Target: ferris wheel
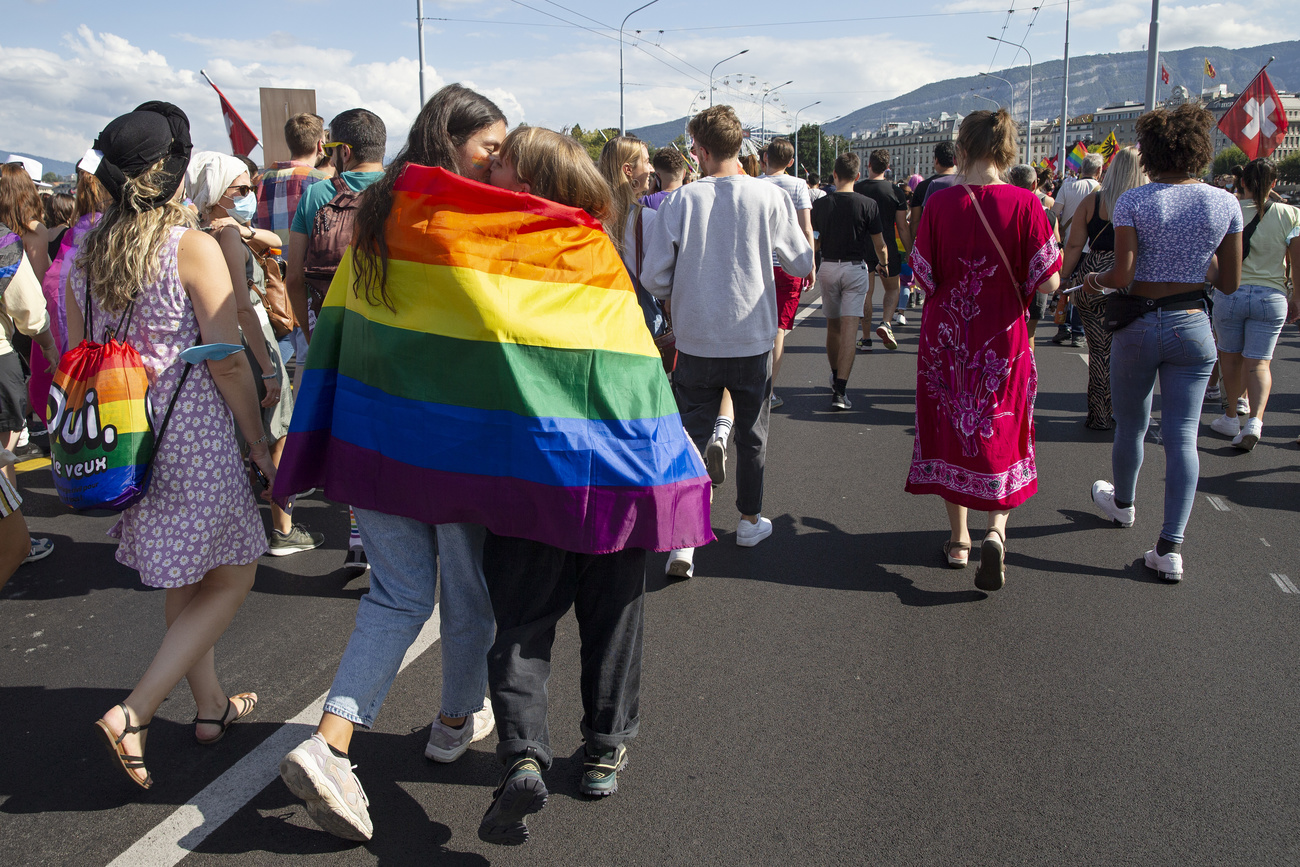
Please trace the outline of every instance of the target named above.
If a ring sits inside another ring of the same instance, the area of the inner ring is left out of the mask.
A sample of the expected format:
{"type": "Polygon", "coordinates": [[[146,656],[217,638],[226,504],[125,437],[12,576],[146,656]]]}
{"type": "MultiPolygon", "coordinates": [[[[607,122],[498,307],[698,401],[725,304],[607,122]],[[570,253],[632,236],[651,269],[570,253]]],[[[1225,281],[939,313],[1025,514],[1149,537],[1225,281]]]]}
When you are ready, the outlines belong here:
{"type": "MultiPolygon", "coordinates": [[[[715,79],[712,97],[712,103],[730,105],[736,113],[745,132],[742,153],[755,153],[768,139],[784,133],[791,125],[791,114],[779,93],[772,93],[772,85],[752,74],[734,73],[715,79]]],[[[686,137],[690,138],[689,119],[710,105],[710,91],[706,89],[696,94],[688,111],[686,137]]]]}

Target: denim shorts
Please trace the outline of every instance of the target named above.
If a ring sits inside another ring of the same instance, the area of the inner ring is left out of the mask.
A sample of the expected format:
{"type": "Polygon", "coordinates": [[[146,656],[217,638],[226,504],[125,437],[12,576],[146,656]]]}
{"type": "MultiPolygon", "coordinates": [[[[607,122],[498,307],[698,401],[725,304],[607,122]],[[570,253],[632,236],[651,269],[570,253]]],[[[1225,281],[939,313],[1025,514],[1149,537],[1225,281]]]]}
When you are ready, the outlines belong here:
{"type": "Polygon", "coordinates": [[[1270,360],[1284,324],[1287,310],[1286,294],[1274,288],[1243,284],[1230,296],[1216,289],[1214,295],[1213,322],[1218,349],[1223,352],[1237,354],[1255,360],[1270,360]]]}

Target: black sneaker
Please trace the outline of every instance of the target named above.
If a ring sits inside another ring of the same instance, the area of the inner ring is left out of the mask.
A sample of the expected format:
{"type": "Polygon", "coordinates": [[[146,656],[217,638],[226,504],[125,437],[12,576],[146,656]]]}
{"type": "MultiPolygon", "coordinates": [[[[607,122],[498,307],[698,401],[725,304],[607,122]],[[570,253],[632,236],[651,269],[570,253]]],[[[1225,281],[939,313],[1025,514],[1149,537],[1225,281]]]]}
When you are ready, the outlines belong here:
{"type": "Polygon", "coordinates": [[[617,792],[617,772],[626,768],[628,751],[624,745],[620,744],[615,749],[600,755],[593,755],[584,751],[584,769],[580,784],[580,792],[585,795],[595,797],[606,797],[617,792]]]}
{"type": "Polygon", "coordinates": [[[1070,334],[1068,329],[1058,329],[1058,331],[1051,339],[1051,343],[1058,345],[1061,345],[1070,339],[1070,334]]]}
{"type": "Polygon", "coordinates": [[[859,338],[856,342],[856,347],[859,352],[873,352],[873,347],[871,338],[859,338]]]}
{"type": "Polygon", "coordinates": [[[364,549],[360,548],[349,548],[345,558],[344,569],[355,577],[369,572],[370,568],[364,549]]]}
{"type": "Polygon", "coordinates": [[[478,833],[479,838],[485,842],[502,845],[521,845],[529,839],[529,832],[525,822],[526,816],[539,812],[546,804],[548,793],[541,775],[540,763],[531,756],[525,754],[516,757],[509,766],[501,783],[494,793],[493,800],[481,821],[478,833]]]}
{"type": "Polygon", "coordinates": [[[293,524],[289,533],[282,533],[273,529],[269,541],[269,554],[273,556],[285,556],[317,548],[324,543],[324,533],[310,533],[302,525],[293,524]]]}

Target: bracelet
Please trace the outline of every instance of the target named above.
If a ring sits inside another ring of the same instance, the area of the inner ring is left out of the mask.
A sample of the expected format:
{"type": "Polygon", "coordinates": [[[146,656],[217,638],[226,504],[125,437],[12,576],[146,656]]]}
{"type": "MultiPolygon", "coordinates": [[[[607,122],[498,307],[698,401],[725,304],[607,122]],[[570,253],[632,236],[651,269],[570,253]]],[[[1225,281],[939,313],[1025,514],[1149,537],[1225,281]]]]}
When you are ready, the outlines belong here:
{"type": "Polygon", "coordinates": [[[275,380],[279,379],[279,375],[276,371],[271,373],[261,375],[261,379],[264,381],[269,380],[275,380]]]}
{"type": "Polygon", "coordinates": [[[263,444],[267,442],[269,438],[269,433],[264,433],[262,437],[257,440],[249,441],[248,444],[250,448],[257,445],[263,444]]]}

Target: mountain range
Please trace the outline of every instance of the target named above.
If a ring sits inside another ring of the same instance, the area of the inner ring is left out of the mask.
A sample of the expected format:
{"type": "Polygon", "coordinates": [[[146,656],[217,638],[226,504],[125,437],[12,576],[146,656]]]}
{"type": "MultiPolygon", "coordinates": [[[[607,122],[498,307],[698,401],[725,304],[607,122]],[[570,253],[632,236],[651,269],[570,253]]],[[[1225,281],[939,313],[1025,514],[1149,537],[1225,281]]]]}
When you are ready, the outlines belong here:
{"type": "MultiPolygon", "coordinates": [[[[989,104],[974,93],[1004,103],[1021,120],[1025,114],[1029,80],[1029,67],[1020,66],[992,71],[988,77],[976,75],[933,82],[895,98],[860,108],[823,127],[828,134],[848,135],[855,130],[877,129],[886,121],[911,121],[938,117],[941,113],[964,114],[989,104]],[[994,75],[1010,82],[1010,89],[994,75]]],[[[1204,62],[1208,59],[1216,73],[1215,79],[1203,78],[1206,89],[1225,84],[1230,92],[1240,92],[1272,55],[1277,57],[1267,71],[1277,90],[1291,92],[1300,89],[1300,40],[1238,49],[1199,47],[1161,53],[1161,59],[1170,76],[1169,84],[1158,83],[1158,99],[1165,99],[1174,85],[1184,85],[1193,95],[1201,89],[1204,62]]],[[[1074,117],[1129,100],[1141,102],[1145,97],[1146,51],[1136,51],[1071,57],[1070,62],[1069,116],[1074,117]]],[[[1056,59],[1033,66],[1033,119],[1040,120],[1059,117],[1061,108],[1062,60],[1056,59]]],[[[629,131],[656,147],[667,145],[685,130],[686,117],[629,131]]]]}
{"type": "MultiPolygon", "coordinates": [[[[67,162],[33,154],[13,152],[0,148],[0,154],[6,154],[12,156],[23,156],[40,161],[44,172],[53,172],[62,177],[66,177],[75,174],[75,163],[67,162]]],[[[7,157],[0,162],[7,161],[7,157]]]]}

